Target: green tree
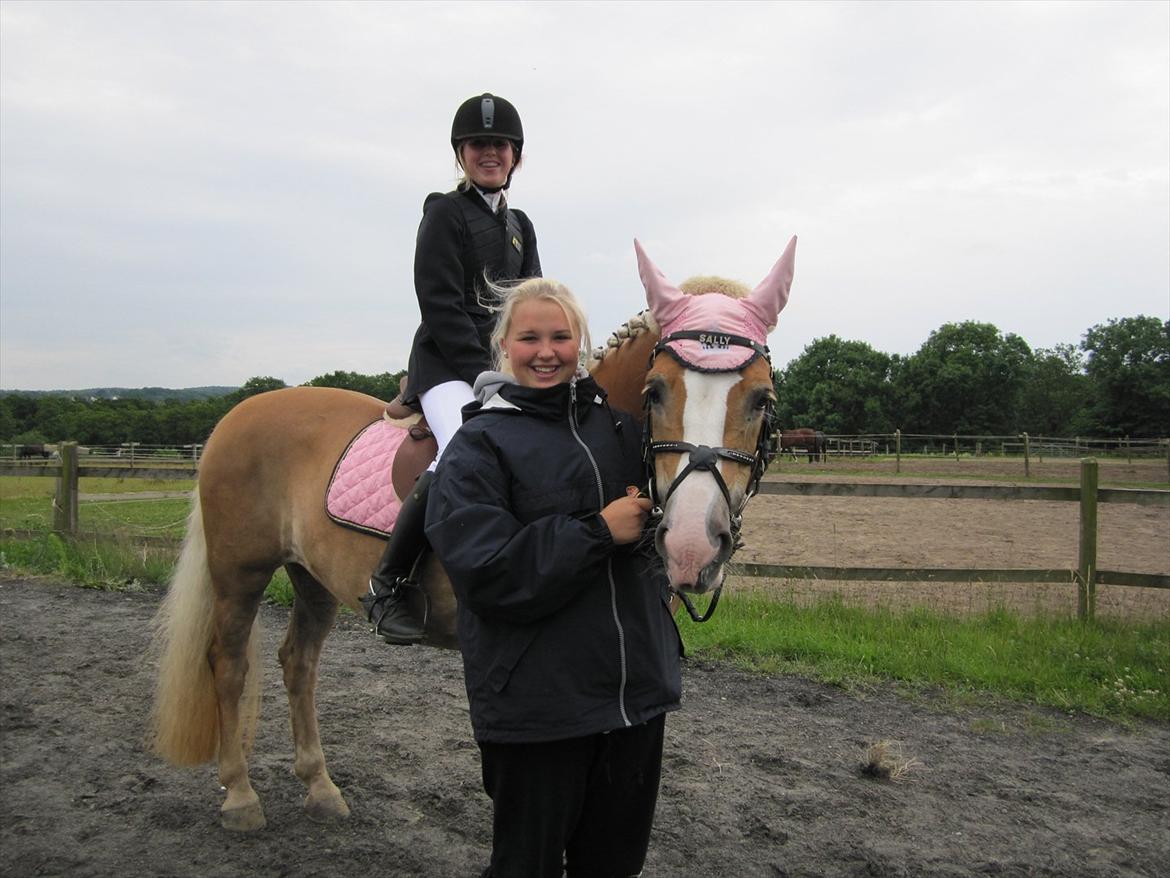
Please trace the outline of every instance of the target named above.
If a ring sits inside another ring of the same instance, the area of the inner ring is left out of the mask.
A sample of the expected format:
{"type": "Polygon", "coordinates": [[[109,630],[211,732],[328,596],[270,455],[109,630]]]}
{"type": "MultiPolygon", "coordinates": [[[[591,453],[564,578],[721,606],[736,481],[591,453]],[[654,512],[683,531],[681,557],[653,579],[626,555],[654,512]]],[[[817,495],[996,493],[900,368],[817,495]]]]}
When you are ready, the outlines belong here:
{"type": "Polygon", "coordinates": [[[877,351],[865,342],[844,340],[834,335],[814,341],[777,376],[777,415],[782,428],[812,427],[828,433],[849,434],[892,431],[894,427],[889,410],[891,356],[877,351]]]}
{"type": "Polygon", "coordinates": [[[987,434],[1003,435],[1017,432],[1020,395],[1033,356],[1027,343],[1015,334],[1004,335],[991,323],[967,322],[946,324],[934,332],[916,353],[909,357],[898,369],[894,388],[902,418],[901,428],[908,432],[944,434],[955,432],[968,435],[987,434]]]}
{"type": "Polygon", "coordinates": [[[1019,429],[1033,435],[1068,436],[1083,434],[1089,430],[1090,389],[1088,377],[1084,374],[1084,359],[1077,347],[1070,344],[1062,344],[1050,349],[1037,349],[1021,388],[1019,429]]]}
{"type": "Polygon", "coordinates": [[[241,388],[227,395],[223,398],[234,404],[239,402],[246,398],[262,393],[287,387],[286,383],[282,380],[268,376],[257,376],[248,379],[241,388]]]}
{"type": "Polygon", "coordinates": [[[11,442],[18,433],[34,428],[37,409],[37,403],[34,397],[22,394],[8,394],[0,398],[0,439],[11,442]]]}
{"type": "Polygon", "coordinates": [[[1140,315],[1129,318],[1113,319],[1090,328],[1085,335],[1080,347],[1086,354],[1086,372],[1093,388],[1093,427],[1103,435],[1157,437],[1170,435],[1170,321],[1140,315]]]}
{"type": "Polygon", "coordinates": [[[366,394],[385,401],[393,400],[398,395],[400,382],[406,373],[402,370],[396,373],[385,372],[375,375],[368,375],[346,371],[336,371],[316,377],[305,383],[309,386],[316,386],[346,389],[366,394]]]}

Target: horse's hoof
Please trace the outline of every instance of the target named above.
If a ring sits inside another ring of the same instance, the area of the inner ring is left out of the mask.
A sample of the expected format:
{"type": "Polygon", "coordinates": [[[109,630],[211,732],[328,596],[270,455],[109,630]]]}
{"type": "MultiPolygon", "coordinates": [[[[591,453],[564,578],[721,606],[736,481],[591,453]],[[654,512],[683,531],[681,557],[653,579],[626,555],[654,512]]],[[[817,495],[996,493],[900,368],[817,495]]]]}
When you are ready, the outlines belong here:
{"type": "Polygon", "coordinates": [[[265,828],[266,822],[262,808],[258,802],[230,810],[221,809],[221,825],[227,830],[237,832],[249,832],[265,828]]]}
{"type": "Polygon", "coordinates": [[[347,819],[350,815],[350,809],[339,792],[329,796],[307,796],[304,805],[307,817],[314,822],[328,824],[347,819]]]}

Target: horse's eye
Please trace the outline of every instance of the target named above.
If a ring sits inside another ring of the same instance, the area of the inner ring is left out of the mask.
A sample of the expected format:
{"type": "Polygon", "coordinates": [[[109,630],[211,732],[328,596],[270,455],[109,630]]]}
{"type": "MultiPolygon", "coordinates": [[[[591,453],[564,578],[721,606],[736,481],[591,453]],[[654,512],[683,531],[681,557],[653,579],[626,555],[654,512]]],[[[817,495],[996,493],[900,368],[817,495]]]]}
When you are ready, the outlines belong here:
{"type": "Polygon", "coordinates": [[[662,395],[659,386],[655,384],[650,384],[644,390],[644,400],[647,405],[658,406],[662,400],[662,395]]]}

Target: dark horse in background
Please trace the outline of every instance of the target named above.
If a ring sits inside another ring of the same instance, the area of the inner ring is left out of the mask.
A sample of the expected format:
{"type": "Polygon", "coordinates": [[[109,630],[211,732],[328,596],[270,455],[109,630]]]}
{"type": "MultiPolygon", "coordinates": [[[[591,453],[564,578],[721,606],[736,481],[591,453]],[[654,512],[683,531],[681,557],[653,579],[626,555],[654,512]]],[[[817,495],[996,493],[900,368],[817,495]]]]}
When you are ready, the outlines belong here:
{"type": "Polygon", "coordinates": [[[827,440],[825,434],[821,431],[808,428],[800,428],[789,430],[782,430],[780,436],[780,447],[781,453],[790,453],[795,461],[798,454],[808,454],[808,462],[823,461],[827,460],[827,440]]]}
{"type": "Polygon", "coordinates": [[[16,446],[18,459],[22,460],[26,459],[35,458],[49,459],[54,453],[53,449],[42,444],[26,444],[16,446]]]}

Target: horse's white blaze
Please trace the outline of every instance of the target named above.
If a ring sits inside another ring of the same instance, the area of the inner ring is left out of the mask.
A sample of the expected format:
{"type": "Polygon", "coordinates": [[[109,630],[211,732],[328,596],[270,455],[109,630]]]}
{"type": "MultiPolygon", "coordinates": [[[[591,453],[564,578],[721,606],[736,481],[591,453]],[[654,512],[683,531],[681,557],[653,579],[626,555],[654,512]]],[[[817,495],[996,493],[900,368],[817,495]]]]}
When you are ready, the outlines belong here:
{"type": "MultiPolygon", "coordinates": [[[[729,513],[715,478],[708,472],[693,472],[676,488],[664,510],[663,526],[666,533],[663,541],[668,577],[675,586],[693,586],[699,584],[702,571],[717,560],[723,546],[720,538],[729,528],[729,513]]],[[[738,373],[703,373],[687,370],[684,374],[686,401],[683,417],[683,441],[697,446],[718,447],[723,445],[728,395],[742,378],[738,373]]],[[[685,467],[689,460],[689,454],[682,454],[672,478],[685,467]]],[[[708,581],[706,585],[717,585],[718,581],[708,581]]],[[[670,482],[659,487],[664,491],[670,482]]]]}

